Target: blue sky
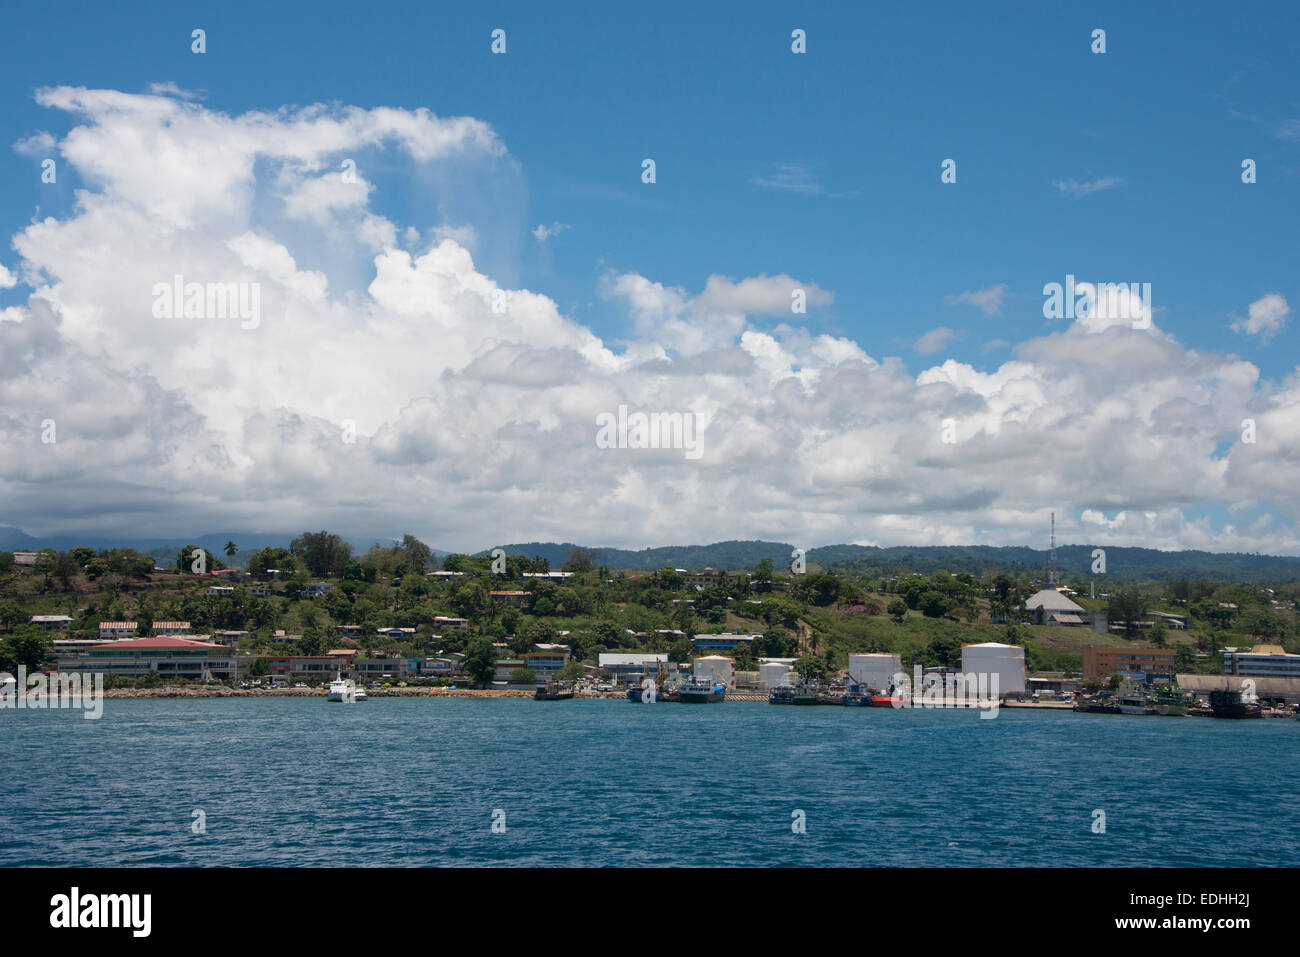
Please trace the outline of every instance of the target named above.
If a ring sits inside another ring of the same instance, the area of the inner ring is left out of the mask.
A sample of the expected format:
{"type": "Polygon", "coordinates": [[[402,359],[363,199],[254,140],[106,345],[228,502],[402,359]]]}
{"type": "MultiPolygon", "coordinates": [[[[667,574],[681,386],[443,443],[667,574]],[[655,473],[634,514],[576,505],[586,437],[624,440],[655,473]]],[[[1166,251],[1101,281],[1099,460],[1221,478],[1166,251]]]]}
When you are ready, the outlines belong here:
{"type": "MultiPolygon", "coordinates": [[[[484,230],[488,267],[503,279],[544,293],[601,335],[618,338],[623,317],[597,294],[605,269],[633,269],[696,292],[713,271],[734,277],[787,271],[835,292],[834,306],[809,318],[814,329],[852,336],[876,354],[898,354],[920,367],[907,345],[935,326],[956,330],[947,354],[984,368],[1008,355],[988,342],[1015,342],[1044,331],[1041,286],[1071,273],[1082,279],[1150,282],[1162,324],[1190,346],[1241,351],[1271,376],[1291,369],[1293,329],[1261,348],[1226,328],[1231,317],[1267,291],[1297,298],[1295,225],[1300,211],[1300,106],[1296,92],[1298,16],[1294,4],[1002,4],[996,9],[952,2],[873,10],[858,4],[597,4],[220,4],[138,6],[110,19],[93,4],[19,5],[5,14],[12,40],[0,65],[3,111],[9,131],[56,127],[60,120],[31,99],[36,86],[67,84],[141,92],[157,81],[203,92],[206,107],[232,113],[322,102],[429,108],[441,115],[472,115],[491,123],[520,164],[527,217],[504,216],[498,233],[484,230]],[[1001,316],[943,298],[1000,284],[1008,287],[1001,316]],[[539,250],[526,230],[555,221],[572,226],[539,250]],[[1076,196],[1053,183],[1121,181],[1120,185],[1076,196]],[[197,25],[208,31],[208,54],[191,55],[188,33],[197,25]],[[956,185],[941,185],[939,163],[950,156],[959,164],[956,185]],[[507,29],[507,55],[489,55],[489,33],[507,29]],[[1239,182],[1243,156],[1260,164],[1255,186],[1239,182]],[[791,54],[789,32],[807,30],[808,54],[791,54]],[[657,184],[639,182],[643,157],[657,160],[657,184]],[[1105,55],[1089,52],[1094,27],[1108,31],[1105,55]]],[[[33,179],[31,158],[0,153],[2,221],[18,227],[36,206],[55,214],[71,199],[71,182],[54,198],[33,179]]],[[[377,204],[419,223],[420,190],[383,178],[377,204]]]]}
{"type": "MultiPolygon", "coordinates": [[[[1271,337],[1229,328],[1268,295],[1296,303],[1300,175],[1299,14],[1294,4],[920,3],[878,9],[866,4],[383,4],[226,2],[188,5],[19,5],[6,12],[0,59],[0,113],[8,144],[45,130],[59,140],[86,120],[35,102],[38,88],[68,86],[146,95],[154,84],[172,84],[208,114],[237,118],[255,110],[287,116],[315,103],[472,117],[490,126],[506,153],[413,165],[389,148],[351,150],[374,189],[367,209],[425,238],[439,228],[471,226],[474,270],[498,284],[545,295],[565,318],[616,350],[645,336],[611,282],[629,274],[698,297],[711,277],[792,276],[834,296],[802,317],[750,313],[747,328],[778,333],[779,323],[846,340],[911,377],[948,359],[993,375],[1010,359],[1042,360],[1041,338],[1066,332],[1070,321],[1044,319],[1042,285],[1066,279],[1150,283],[1157,326],[1177,342],[1189,367],[1197,350],[1247,360],[1274,395],[1295,371],[1295,324],[1285,320],[1271,337]],[[507,30],[507,54],[490,54],[492,29],[507,30]],[[206,30],[207,53],[190,53],[190,30],[206,30]],[[956,160],[957,184],[940,183],[941,161],[956,160]],[[806,30],[808,53],[791,53],[792,29],[806,30]],[[1256,160],[1258,183],[1241,183],[1241,161],[1256,160]],[[641,183],[641,161],[655,159],[657,183],[641,183]],[[1091,52],[1093,29],[1106,30],[1106,53],[1091,52]],[[542,243],[531,231],[554,223],[564,227],[542,243]]],[[[1269,514],[1288,529],[1274,551],[1300,541],[1294,518],[1266,487],[1233,496],[1202,483],[1145,495],[1126,477],[1117,493],[1059,478],[1025,509],[1059,506],[1066,527],[1089,509],[1111,522],[1120,509],[1170,510],[1214,526],[1269,514]]],[[[38,152],[0,150],[0,225],[14,238],[37,218],[77,219],[76,189],[113,197],[116,186],[64,161],[57,185],[40,183],[38,152]]],[[[303,269],[320,270],[340,298],[362,299],[376,272],[371,257],[312,237],[276,214],[274,193],[263,193],[252,226],[275,234],[303,269]]],[[[898,501],[869,513],[896,518],[856,537],[883,543],[978,535],[1011,542],[1023,515],[940,500],[925,507],[961,517],[932,527],[909,524],[922,505],[898,501]]],[[[812,521],[811,539],[837,541],[834,524],[764,500],[729,522],[735,537],[793,535],[789,526],[812,521]]],[[[1200,440],[1204,478],[1235,440],[1236,406],[1200,440]]],[[[629,524],[596,544],[656,544],[688,537],[698,526],[683,516],[679,535],[629,524]]],[[[511,537],[580,537],[557,517],[511,537]]],[[[22,306],[32,291],[22,284],[0,289],[0,307],[22,306]]],[[[436,544],[482,547],[482,539],[451,541],[434,527],[421,529],[436,544]]],[[[169,389],[163,354],[142,364],[169,389]]],[[[1110,386],[1050,400],[1085,405],[1110,386]]],[[[1206,545],[1204,539],[1170,530],[1164,543],[1206,545]]],[[[1169,404],[1144,415],[1147,426],[1167,421],[1169,404]]],[[[415,388],[385,406],[393,412],[421,394],[415,388]]],[[[0,263],[17,273],[15,249],[5,249],[0,263]]],[[[1269,547],[1262,531],[1238,544],[1269,547]]],[[[1131,426],[1096,447],[1135,437],[1131,426]]],[[[431,368],[428,382],[462,371],[431,368]]],[[[714,410],[731,400],[693,397],[714,410]]],[[[343,414],[321,402],[311,415],[343,414]]],[[[1274,432],[1274,456],[1289,446],[1274,432]]]]}

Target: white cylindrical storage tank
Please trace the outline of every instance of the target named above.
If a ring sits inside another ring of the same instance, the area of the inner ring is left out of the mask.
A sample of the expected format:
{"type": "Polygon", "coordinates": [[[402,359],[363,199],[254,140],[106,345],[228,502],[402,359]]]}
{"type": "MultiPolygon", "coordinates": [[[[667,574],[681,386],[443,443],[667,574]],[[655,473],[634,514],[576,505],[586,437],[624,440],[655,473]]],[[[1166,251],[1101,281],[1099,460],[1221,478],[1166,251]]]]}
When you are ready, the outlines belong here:
{"type": "Polygon", "coordinates": [[[861,686],[883,692],[895,683],[895,675],[902,671],[901,658],[898,654],[878,653],[861,653],[848,655],[850,679],[861,686]]]}
{"type": "Polygon", "coordinates": [[[769,690],[773,688],[791,683],[790,677],[791,667],[788,663],[770,662],[759,665],[760,684],[763,688],[769,690]]]}
{"type": "Polygon", "coordinates": [[[724,685],[729,691],[734,691],[736,686],[734,660],[727,656],[704,656],[693,659],[692,673],[695,678],[711,678],[715,684],[724,685]]]}
{"type": "Polygon", "coordinates": [[[980,644],[964,645],[962,649],[962,671],[967,674],[988,675],[991,689],[992,675],[997,674],[997,691],[998,695],[1021,694],[1026,691],[1025,649],[1021,646],[989,642],[980,644]]]}

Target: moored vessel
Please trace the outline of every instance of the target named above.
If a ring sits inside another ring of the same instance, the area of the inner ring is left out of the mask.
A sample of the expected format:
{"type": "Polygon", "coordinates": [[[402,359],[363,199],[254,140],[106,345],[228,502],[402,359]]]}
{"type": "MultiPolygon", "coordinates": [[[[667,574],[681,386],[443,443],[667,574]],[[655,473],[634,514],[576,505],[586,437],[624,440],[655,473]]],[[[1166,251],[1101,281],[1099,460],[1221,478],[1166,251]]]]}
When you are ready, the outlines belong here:
{"type": "Polygon", "coordinates": [[[725,687],[708,678],[693,677],[680,687],[678,699],[681,703],[706,703],[722,701],[725,695],[725,687]]]}
{"type": "Polygon", "coordinates": [[[533,696],[535,700],[544,700],[549,701],[570,699],[574,697],[573,689],[564,689],[557,680],[538,684],[533,696]]]}
{"type": "Polygon", "coordinates": [[[335,680],[330,682],[327,692],[327,701],[333,702],[352,703],[366,698],[364,692],[359,690],[354,680],[350,678],[344,679],[339,671],[335,680]]]}
{"type": "Polygon", "coordinates": [[[1210,692],[1210,705],[1212,716],[1216,718],[1239,719],[1258,718],[1262,717],[1262,708],[1253,692],[1247,689],[1230,690],[1214,690],[1210,692]]]}
{"type": "Polygon", "coordinates": [[[1164,716],[1187,716],[1190,695],[1175,685],[1164,685],[1157,691],[1155,702],[1156,715],[1164,716]]]}

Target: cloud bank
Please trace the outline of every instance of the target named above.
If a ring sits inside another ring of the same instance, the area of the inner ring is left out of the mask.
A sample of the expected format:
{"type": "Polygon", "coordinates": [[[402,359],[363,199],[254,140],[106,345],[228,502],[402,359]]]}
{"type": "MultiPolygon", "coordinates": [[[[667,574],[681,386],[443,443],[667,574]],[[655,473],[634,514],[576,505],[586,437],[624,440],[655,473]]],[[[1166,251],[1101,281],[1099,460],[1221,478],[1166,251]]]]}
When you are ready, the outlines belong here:
{"type": "MultiPolygon", "coordinates": [[[[702,274],[698,291],[627,271],[593,277],[599,292],[627,314],[626,337],[607,343],[536,291],[504,287],[477,266],[471,246],[492,224],[456,222],[424,234],[380,214],[363,163],[348,177],[342,161],[369,148],[416,174],[449,164],[489,167],[509,154],[488,123],[421,111],[325,106],[228,116],[162,86],[149,95],[67,88],[38,90],[38,102],[76,119],[70,133],[47,143],[84,184],[69,215],[25,224],[1,276],[26,298],[0,312],[0,521],[37,534],[193,534],[213,529],[286,530],[327,527],[353,536],[410,531],[443,548],[480,548],[499,542],[556,539],[625,546],[760,537],[807,543],[1041,543],[1047,511],[1056,510],[1061,538],[1168,547],[1300,552],[1294,489],[1300,476],[1300,381],[1262,382],[1255,366],[1234,356],[1186,349],[1170,333],[1093,315],[1013,346],[1011,359],[989,372],[947,358],[914,375],[896,358],[871,356],[863,344],[817,331],[809,317],[835,300],[810,277],[702,274]],[[597,448],[596,420],[625,406],[634,411],[692,413],[703,429],[703,455],[690,460],[678,449],[597,448]],[[197,284],[258,284],[262,318],[255,329],[221,318],[155,318],[151,290],[178,277],[197,284]],[[57,441],[41,442],[44,421],[56,423],[57,441]],[[1255,421],[1253,444],[1241,441],[1246,418],[1255,421]],[[800,291],[808,313],[791,308],[800,291]]],[[[989,289],[963,301],[994,311],[1002,300],[989,289]]],[[[951,330],[935,330],[924,345],[941,351],[951,330]]]]}

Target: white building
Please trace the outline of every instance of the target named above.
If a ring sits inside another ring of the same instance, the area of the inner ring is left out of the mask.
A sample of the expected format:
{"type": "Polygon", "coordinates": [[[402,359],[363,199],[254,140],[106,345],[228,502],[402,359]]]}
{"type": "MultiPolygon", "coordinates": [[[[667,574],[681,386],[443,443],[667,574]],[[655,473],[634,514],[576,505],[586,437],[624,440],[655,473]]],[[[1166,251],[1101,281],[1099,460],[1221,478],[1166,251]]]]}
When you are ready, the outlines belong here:
{"type": "Polygon", "coordinates": [[[1249,652],[1233,648],[1223,648],[1223,657],[1225,674],[1234,675],[1269,677],[1300,677],[1300,655],[1286,653],[1284,648],[1278,645],[1261,644],[1253,646],[1249,652]]]}
{"type": "Polygon", "coordinates": [[[997,689],[999,695],[1022,694],[1026,691],[1025,649],[1021,646],[991,642],[962,646],[962,672],[968,674],[988,674],[990,691],[992,687],[992,675],[997,674],[997,689]]]}
{"type": "Polygon", "coordinates": [[[138,627],[138,621],[106,621],[99,624],[99,635],[101,640],[106,641],[135,637],[138,627]]]}
{"type": "Polygon", "coordinates": [[[735,670],[735,661],[732,657],[717,655],[693,658],[692,675],[697,678],[710,678],[714,683],[723,685],[730,691],[734,691],[736,687],[735,670]]]}
{"type": "Polygon", "coordinates": [[[598,667],[603,670],[608,670],[614,678],[625,683],[629,682],[638,683],[645,676],[655,677],[662,669],[666,674],[676,670],[676,665],[670,665],[667,653],[600,653],[598,657],[598,667]]]}
{"type": "Polygon", "coordinates": [[[30,624],[38,626],[51,633],[68,631],[73,621],[71,617],[64,615],[36,615],[30,617],[30,624]]]}
{"type": "Polygon", "coordinates": [[[895,676],[903,671],[900,655],[885,653],[859,653],[848,655],[848,668],[850,679],[863,687],[883,691],[895,684],[895,676]]]}

